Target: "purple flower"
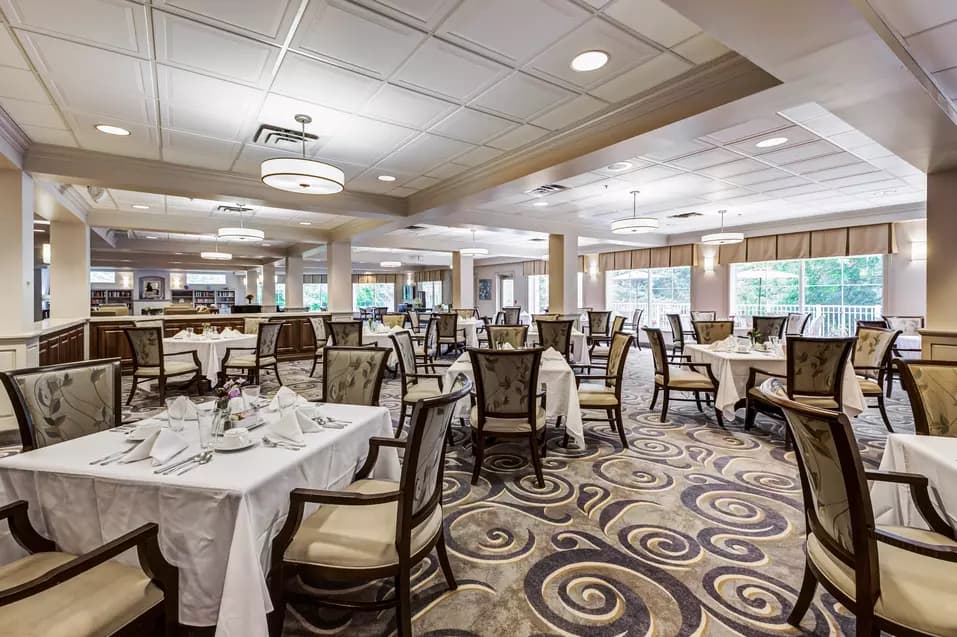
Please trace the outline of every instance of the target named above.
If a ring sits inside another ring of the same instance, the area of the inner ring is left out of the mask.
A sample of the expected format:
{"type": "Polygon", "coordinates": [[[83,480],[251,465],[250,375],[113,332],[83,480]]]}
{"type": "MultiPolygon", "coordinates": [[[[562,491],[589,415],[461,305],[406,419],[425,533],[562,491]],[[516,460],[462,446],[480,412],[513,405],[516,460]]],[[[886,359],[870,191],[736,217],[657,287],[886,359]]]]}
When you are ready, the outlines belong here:
{"type": "Polygon", "coordinates": [[[234,387],[229,390],[228,395],[231,398],[236,398],[241,396],[241,391],[238,387],[234,387]]]}

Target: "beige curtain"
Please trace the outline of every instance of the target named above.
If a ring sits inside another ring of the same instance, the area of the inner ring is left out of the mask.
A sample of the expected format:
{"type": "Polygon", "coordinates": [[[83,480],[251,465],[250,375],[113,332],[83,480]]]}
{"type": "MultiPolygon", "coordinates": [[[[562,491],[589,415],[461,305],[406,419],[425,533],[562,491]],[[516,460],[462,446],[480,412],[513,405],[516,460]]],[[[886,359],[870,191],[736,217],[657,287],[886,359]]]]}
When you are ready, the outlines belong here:
{"type": "Polygon", "coordinates": [[[425,270],[415,272],[414,276],[415,282],[427,282],[442,281],[444,272],[443,270],[425,270]]]}
{"type": "Polygon", "coordinates": [[[599,271],[623,270],[632,269],[632,251],[615,251],[617,252],[599,253],[599,271]]]}
{"type": "Polygon", "coordinates": [[[308,274],[303,276],[303,282],[309,284],[323,284],[327,283],[327,274],[308,274]]]}
{"type": "Polygon", "coordinates": [[[720,246],[719,251],[719,263],[723,265],[737,263],[745,262],[747,254],[747,242],[720,246]]]}
{"type": "Polygon", "coordinates": [[[580,255],[578,258],[578,272],[583,272],[581,273],[587,272],[587,255],[580,255]]]}
{"type": "Polygon", "coordinates": [[[892,253],[896,252],[895,238],[892,224],[876,224],[874,225],[852,227],[848,228],[848,255],[853,256],[892,253]]]}
{"type": "Polygon", "coordinates": [[[839,257],[847,255],[848,228],[836,228],[811,232],[811,258],[832,257],[839,257]]]}
{"type": "Polygon", "coordinates": [[[366,284],[371,283],[389,283],[394,284],[396,280],[396,275],[390,274],[352,274],[352,283],[362,283],[366,284]]]}
{"type": "Polygon", "coordinates": [[[637,269],[646,269],[650,267],[650,249],[638,249],[631,251],[632,268],[637,269]]]}
{"type": "Polygon", "coordinates": [[[523,271],[526,276],[535,275],[548,275],[548,261],[538,260],[523,261],[523,271]]]}
{"type": "Polygon", "coordinates": [[[670,246],[661,246],[663,247],[650,248],[650,268],[659,268],[670,267],[670,246]]]}
{"type": "Polygon", "coordinates": [[[691,266],[694,264],[694,244],[685,244],[681,245],[670,246],[670,267],[691,266]]]}
{"type": "Polygon", "coordinates": [[[794,233],[777,235],[777,258],[780,260],[803,259],[810,258],[811,252],[811,247],[810,233],[806,232],[794,233]]]}
{"type": "Polygon", "coordinates": [[[778,258],[777,251],[777,239],[775,235],[750,238],[746,239],[746,260],[749,262],[756,262],[776,260],[778,258]]]}

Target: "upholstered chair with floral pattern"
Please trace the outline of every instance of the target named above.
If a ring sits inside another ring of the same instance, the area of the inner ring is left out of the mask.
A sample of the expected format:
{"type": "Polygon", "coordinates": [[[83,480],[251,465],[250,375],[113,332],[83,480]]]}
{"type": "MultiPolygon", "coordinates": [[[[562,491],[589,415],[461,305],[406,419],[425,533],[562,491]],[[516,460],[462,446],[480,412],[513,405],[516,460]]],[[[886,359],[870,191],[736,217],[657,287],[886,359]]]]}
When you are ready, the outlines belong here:
{"type": "Polygon", "coordinates": [[[671,353],[669,354],[669,358],[675,360],[684,358],[684,349],[686,332],[682,323],[681,315],[673,313],[666,315],[672,335],[671,353]]]}
{"type": "MultiPolygon", "coordinates": [[[[663,335],[660,328],[643,328],[648,338],[652,352],[655,371],[653,396],[649,408],[653,411],[660,391],[663,395],[663,401],[660,422],[666,421],[670,401],[687,402],[693,399],[699,411],[703,411],[701,401],[701,394],[717,396],[718,382],[714,376],[710,364],[689,362],[685,356],[675,360],[674,355],[669,356],[663,335]],[[693,395],[692,399],[671,397],[671,392],[687,392],[693,395]]],[[[723,418],[720,410],[715,404],[715,416],[718,424],[723,427],[723,418]]]]}
{"type": "Polygon", "coordinates": [[[424,334],[414,334],[410,337],[414,340],[416,363],[426,369],[431,369],[435,372],[435,360],[438,356],[439,352],[438,331],[438,321],[434,318],[430,318],[426,326],[426,330],[424,334]]]}
{"type": "Polygon", "coordinates": [[[947,437],[957,437],[957,372],[957,362],[949,361],[895,359],[894,364],[898,368],[903,386],[907,393],[914,417],[917,434],[947,437]]]}
{"type": "Polygon", "coordinates": [[[785,330],[788,320],[788,316],[753,316],[751,335],[755,342],[760,343],[765,343],[771,337],[783,338],[785,330]]]}
{"type": "Polygon", "coordinates": [[[716,321],[717,312],[712,310],[691,310],[690,313],[690,318],[692,322],[697,321],[716,321]]]}
{"type": "Polygon", "coordinates": [[[323,351],[329,338],[326,329],[326,317],[318,316],[309,316],[309,323],[312,330],[315,349],[313,359],[313,364],[309,376],[313,376],[319,363],[321,362],[323,351]]]}
{"type": "Polygon", "coordinates": [[[430,373],[418,370],[429,367],[427,362],[418,363],[416,350],[412,335],[408,332],[399,332],[390,336],[397,357],[402,386],[401,408],[399,422],[395,434],[397,438],[401,436],[407,414],[411,414],[413,407],[418,400],[437,396],[443,392],[443,375],[435,372],[430,373]]]}
{"type": "Polygon", "coordinates": [[[591,310],[587,312],[587,322],[588,346],[591,347],[593,338],[600,337],[607,337],[609,334],[609,330],[611,319],[611,311],[599,311],[591,310]]]}
{"type": "Polygon", "coordinates": [[[527,325],[487,325],[489,345],[492,349],[520,349],[526,346],[528,327],[527,325]]]}
{"type": "Polygon", "coordinates": [[[121,380],[120,359],[114,358],[18,370],[0,373],[0,377],[11,401],[18,423],[23,450],[27,451],[113,428],[121,423],[121,380]]]}
{"type": "MultiPolygon", "coordinates": [[[[503,307],[501,311],[505,314],[501,324],[519,324],[521,321],[521,313],[522,309],[521,306],[506,306],[508,307],[503,307]]],[[[499,324],[497,320],[495,324],[499,324]]]]}
{"type": "Polygon", "coordinates": [[[404,328],[409,316],[405,313],[387,313],[382,315],[382,323],[385,327],[392,328],[404,328]]]}
{"type": "Polygon", "coordinates": [[[559,314],[551,313],[543,313],[541,314],[531,314],[531,322],[543,321],[556,320],[561,316],[559,314]]]}
{"type": "Polygon", "coordinates": [[[127,401],[130,405],[139,384],[145,382],[156,382],[158,386],[159,402],[162,406],[165,400],[167,388],[186,389],[192,385],[200,382],[203,377],[197,350],[189,350],[164,354],[163,347],[162,327],[130,327],[123,330],[133,355],[132,385],[127,401]],[[189,377],[179,383],[169,384],[168,379],[183,376],[189,377]],[[192,357],[186,360],[167,360],[173,357],[192,357]]]}
{"type": "Polygon", "coordinates": [[[787,321],[785,329],[785,335],[789,337],[794,336],[802,336],[811,317],[810,313],[789,313],[787,317],[787,321]]]}
{"type": "Polygon", "coordinates": [[[438,343],[446,346],[446,352],[453,350],[464,350],[466,343],[464,329],[458,328],[458,324],[459,316],[457,312],[435,314],[435,320],[437,321],[438,343]]]}
{"type": "Polygon", "coordinates": [[[278,342],[281,330],[286,323],[278,321],[270,321],[260,325],[257,337],[257,344],[255,348],[244,347],[240,348],[228,347],[221,363],[220,382],[224,382],[230,376],[229,369],[238,370],[242,374],[246,375],[248,382],[256,384],[260,383],[262,369],[271,370],[280,386],[282,382],[278,369],[278,342]]]}
{"type": "Polygon", "coordinates": [[[333,346],[340,346],[355,347],[364,346],[362,340],[364,321],[360,320],[336,320],[326,319],[326,331],[330,338],[330,344],[333,346]]]}
{"type": "Polygon", "coordinates": [[[538,338],[538,345],[546,350],[551,348],[560,353],[567,361],[571,355],[571,337],[575,320],[541,320],[537,322],[538,338]]]}
{"type": "Polygon", "coordinates": [[[477,318],[479,314],[477,309],[473,308],[455,308],[454,311],[460,319],[465,320],[477,318]]]}
{"type": "Polygon", "coordinates": [[[626,323],[626,328],[631,330],[634,336],[633,345],[641,352],[640,341],[640,331],[642,318],[644,311],[643,309],[635,309],[632,316],[630,323],[626,323]]]}
{"type": "Polygon", "coordinates": [[[590,337],[590,347],[589,354],[592,360],[604,360],[608,358],[610,353],[610,345],[615,335],[624,330],[625,321],[625,317],[621,316],[615,316],[612,320],[610,335],[606,336],[596,336],[590,337]]]}
{"type": "Polygon", "coordinates": [[[700,320],[692,320],[692,325],[696,339],[699,344],[709,344],[721,341],[733,335],[734,325],[734,321],[700,320]]]}
{"type": "Polygon", "coordinates": [[[331,403],[376,406],[379,402],[379,396],[384,373],[391,349],[375,347],[354,347],[332,346],[325,349],[323,364],[323,402],[331,403]]]}
{"type": "Polygon", "coordinates": [[[583,410],[605,411],[606,419],[584,418],[582,420],[607,420],[611,428],[617,430],[623,448],[629,447],[623,424],[621,391],[623,386],[625,363],[634,337],[626,332],[620,331],[612,334],[608,349],[608,355],[605,359],[605,364],[575,365],[575,368],[584,372],[576,374],[576,380],[580,405],[583,410]]]}
{"type": "MultiPolygon", "coordinates": [[[[882,316],[885,326],[879,326],[901,331],[901,336],[920,336],[919,330],[925,327],[925,320],[923,316],[882,316]]],[[[899,346],[899,339],[897,339],[892,349],[892,356],[899,358],[909,357],[914,358],[920,358],[922,350],[919,342],[912,347],[905,347],[899,346]]],[[[891,399],[894,386],[894,380],[898,373],[898,368],[890,364],[885,372],[886,397],[891,399]]]]}
{"type": "Polygon", "coordinates": [[[900,333],[896,330],[873,327],[866,327],[859,325],[857,331],[857,342],[854,349],[852,361],[864,397],[876,399],[877,405],[886,428],[890,432],[894,432],[886,410],[883,392],[885,380],[885,375],[889,369],[893,345],[900,333]]]}

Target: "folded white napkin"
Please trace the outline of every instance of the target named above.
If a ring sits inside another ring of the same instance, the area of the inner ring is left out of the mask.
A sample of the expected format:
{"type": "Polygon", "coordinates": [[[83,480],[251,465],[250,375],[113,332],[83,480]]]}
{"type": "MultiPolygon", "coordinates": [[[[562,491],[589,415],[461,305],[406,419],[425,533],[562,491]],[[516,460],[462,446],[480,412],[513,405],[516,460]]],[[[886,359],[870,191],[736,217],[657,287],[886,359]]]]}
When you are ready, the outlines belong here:
{"type": "Polygon", "coordinates": [[[504,343],[501,347],[501,349],[506,350],[512,350],[514,349],[512,345],[509,343],[504,343]]]}
{"type": "Polygon", "coordinates": [[[552,347],[548,347],[543,353],[541,358],[546,359],[556,360],[563,359],[563,356],[552,347]]]}
{"type": "Polygon", "coordinates": [[[396,325],[389,328],[389,332],[395,333],[400,331],[404,329],[403,327],[399,326],[396,325]]]}
{"type": "Polygon", "coordinates": [[[722,340],[712,343],[710,347],[713,351],[730,352],[735,351],[737,347],[737,337],[731,335],[722,340]]]}
{"type": "Polygon", "coordinates": [[[153,466],[165,464],[188,447],[188,442],[177,433],[169,429],[162,429],[149,436],[121,458],[120,462],[127,463],[139,461],[151,456],[153,466]]]}
{"type": "Polygon", "coordinates": [[[191,332],[184,329],[176,333],[172,338],[180,340],[189,338],[188,337],[191,332]]]}
{"type": "Polygon", "coordinates": [[[230,414],[238,414],[242,413],[245,409],[245,403],[242,397],[238,397],[230,398],[229,403],[229,408],[230,414]]]}
{"type": "Polygon", "coordinates": [[[184,420],[191,419],[196,417],[196,407],[189,399],[184,396],[178,396],[169,407],[168,414],[169,418],[173,420],[184,420]]]}
{"type": "Polygon", "coordinates": [[[308,404],[307,400],[288,387],[282,385],[268,405],[270,410],[281,410],[300,405],[308,404]]]}
{"type": "Polygon", "coordinates": [[[231,338],[243,336],[241,332],[229,327],[227,327],[221,332],[221,336],[231,338]]]}
{"type": "Polygon", "coordinates": [[[313,419],[315,412],[314,404],[291,406],[280,410],[279,418],[268,424],[268,430],[279,438],[301,444],[305,441],[303,434],[321,431],[321,429],[313,419]]]}

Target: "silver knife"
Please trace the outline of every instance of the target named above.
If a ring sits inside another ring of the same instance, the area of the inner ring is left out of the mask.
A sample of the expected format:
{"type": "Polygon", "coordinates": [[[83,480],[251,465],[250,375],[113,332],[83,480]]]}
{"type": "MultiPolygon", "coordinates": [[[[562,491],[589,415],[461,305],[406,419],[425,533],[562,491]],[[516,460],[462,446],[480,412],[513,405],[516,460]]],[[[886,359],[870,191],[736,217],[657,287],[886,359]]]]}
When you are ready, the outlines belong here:
{"type": "Polygon", "coordinates": [[[202,456],[204,452],[199,452],[193,456],[169,465],[154,470],[154,474],[166,474],[187,463],[197,460],[202,456]]]}

